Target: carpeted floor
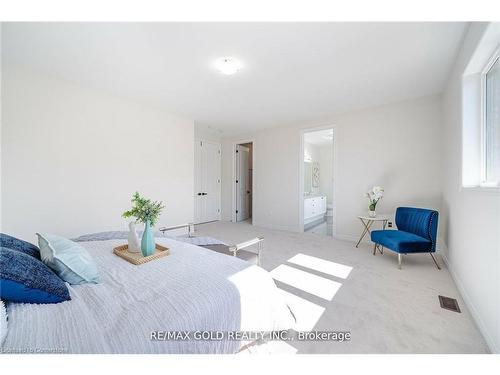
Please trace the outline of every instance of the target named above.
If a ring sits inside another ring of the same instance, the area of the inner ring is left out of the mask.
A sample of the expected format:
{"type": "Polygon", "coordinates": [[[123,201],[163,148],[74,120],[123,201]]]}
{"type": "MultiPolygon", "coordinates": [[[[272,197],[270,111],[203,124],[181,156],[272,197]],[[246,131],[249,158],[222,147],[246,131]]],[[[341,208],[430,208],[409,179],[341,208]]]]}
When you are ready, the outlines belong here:
{"type": "Polygon", "coordinates": [[[438,256],[442,271],[437,270],[430,256],[425,254],[404,256],[402,270],[397,269],[397,256],[389,251],[373,256],[371,246],[362,243],[357,250],[353,243],[336,240],[331,237],[312,233],[295,233],[255,227],[247,223],[216,222],[196,226],[196,235],[205,235],[214,237],[230,243],[236,243],[258,236],[265,237],[262,266],[277,279],[276,283],[285,295],[296,315],[298,323],[297,330],[346,331],[351,332],[351,340],[342,342],[295,341],[287,343],[277,342],[262,348],[261,352],[334,353],[488,353],[487,346],[472,319],[446,267],[438,256]],[[458,299],[462,314],[442,309],[439,304],[438,294],[458,299]]]}

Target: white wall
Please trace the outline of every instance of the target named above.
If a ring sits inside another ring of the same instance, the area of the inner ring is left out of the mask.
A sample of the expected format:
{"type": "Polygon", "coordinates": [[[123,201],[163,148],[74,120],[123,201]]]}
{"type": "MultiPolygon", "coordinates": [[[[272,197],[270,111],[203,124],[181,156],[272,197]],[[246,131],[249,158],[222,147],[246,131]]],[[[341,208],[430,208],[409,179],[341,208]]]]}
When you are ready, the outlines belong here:
{"type": "Polygon", "coordinates": [[[35,231],[54,233],[69,237],[97,231],[124,229],[126,224],[120,214],[130,206],[130,197],[136,190],[150,198],[164,201],[166,207],[159,224],[175,224],[191,221],[193,217],[193,121],[173,116],[161,111],[104,93],[84,88],[44,75],[10,66],[3,66],[2,79],[2,196],[3,200],[2,215],[4,232],[33,241],[35,231]]]}
{"type": "Polygon", "coordinates": [[[300,152],[300,130],[321,125],[335,125],[335,134],[337,145],[336,160],[336,227],[338,238],[356,239],[361,229],[356,216],[367,211],[367,203],[363,193],[374,185],[382,185],[386,190],[386,197],[379,203],[378,212],[392,213],[398,205],[409,205],[441,209],[441,142],[442,130],[441,125],[440,96],[432,96],[339,115],[321,123],[308,126],[280,127],[243,135],[237,138],[223,140],[223,220],[230,220],[232,163],[231,148],[233,142],[239,139],[254,139],[254,208],[253,221],[254,225],[297,231],[299,227],[299,163],[304,159],[300,152]]]}
{"type": "Polygon", "coordinates": [[[220,143],[222,136],[221,138],[221,133],[215,130],[195,123],[194,128],[194,135],[195,139],[201,139],[214,142],[220,143]]]}
{"type": "Polygon", "coordinates": [[[473,23],[468,31],[454,69],[450,77],[443,99],[444,129],[443,145],[444,153],[443,184],[444,192],[442,221],[444,229],[444,239],[447,246],[443,255],[461,293],[485,338],[492,352],[500,354],[500,194],[477,189],[461,189],[462,107],[462,75],[486,28],[484,23],[473,23]]]}
{"type": "Polygon", "coordinates": [[[440,97],[432,96],[347,114],[337,118],[338,129],[335,134],[337,141],[336,186],[335,203],[337,223],[336,227],[338,235],[353,239],[359,238],[360,225],[355,215],[368,212],[368,205],[364,193],[376,184],[385,188],[385,197],[377,204],[377,212],[393,214],[398,206],[412,206],[441,210],[441,159],[442,155],[441,142],[442,131],[440,97]]]}

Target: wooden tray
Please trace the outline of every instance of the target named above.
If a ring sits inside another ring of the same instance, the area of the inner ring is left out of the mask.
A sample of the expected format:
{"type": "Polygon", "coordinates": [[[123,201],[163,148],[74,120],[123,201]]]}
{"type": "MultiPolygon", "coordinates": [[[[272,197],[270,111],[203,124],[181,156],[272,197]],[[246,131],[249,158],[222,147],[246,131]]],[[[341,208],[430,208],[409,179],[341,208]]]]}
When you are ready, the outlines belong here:
{"type": "Polygon", "coordinates": [[[142,252],[134,253],[128,251],[128,244],[123,245],[114,248],[113,251],[116,255],[135,265],[140,265],[169,255],[169,249],[156,243],[155,246],[156,248],[154,254],[144,257],[142,252]]]}

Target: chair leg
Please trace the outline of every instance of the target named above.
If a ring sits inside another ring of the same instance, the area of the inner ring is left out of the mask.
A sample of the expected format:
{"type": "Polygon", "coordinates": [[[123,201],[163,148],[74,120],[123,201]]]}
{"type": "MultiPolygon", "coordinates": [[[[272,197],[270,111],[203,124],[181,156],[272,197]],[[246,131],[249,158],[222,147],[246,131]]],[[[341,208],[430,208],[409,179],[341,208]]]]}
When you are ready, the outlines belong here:
{"type": "Polygon", "coordinates": [[[402,268],[401,266],[402,260],[402,254],[398,253],[398,267],[401,271],[402,268]]]}
{"type": "Polygon", "coordinates": [[[441,268],[437,262],[437,261],[432,253],[429,253],[431,256],[435,264],[439,271],[440,269],[441,271],[441,268]]]}
{"type": "Polygon", "coordinates": [[[376,255],[377,243],[374,244],[373,255],[375,256],[376,255]]]}

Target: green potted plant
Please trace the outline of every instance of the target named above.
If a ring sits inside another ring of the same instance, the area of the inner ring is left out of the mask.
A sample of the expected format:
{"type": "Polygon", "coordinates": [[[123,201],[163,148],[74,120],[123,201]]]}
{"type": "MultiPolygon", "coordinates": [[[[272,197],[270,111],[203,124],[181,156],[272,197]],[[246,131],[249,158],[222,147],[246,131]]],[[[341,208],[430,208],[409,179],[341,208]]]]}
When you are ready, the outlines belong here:
{"type": "Polygon", "coordinates": [[[122,214],[123,218],[135,217],[138,222],[144,223],[145,226],[141,241],[141,251],[144,256],[148,256],[153,254],[155,250],[155,246],[154,237],[152,229],[154,227],[158,220],[162,210],[165,207],[161,201],[152,201],[143,197],[142,198],[138,192],[134,192],[132,199],[132,208],[122,214]]]}

